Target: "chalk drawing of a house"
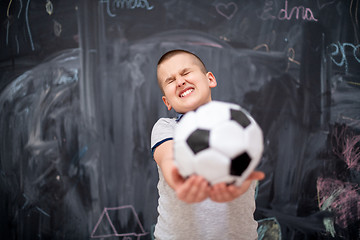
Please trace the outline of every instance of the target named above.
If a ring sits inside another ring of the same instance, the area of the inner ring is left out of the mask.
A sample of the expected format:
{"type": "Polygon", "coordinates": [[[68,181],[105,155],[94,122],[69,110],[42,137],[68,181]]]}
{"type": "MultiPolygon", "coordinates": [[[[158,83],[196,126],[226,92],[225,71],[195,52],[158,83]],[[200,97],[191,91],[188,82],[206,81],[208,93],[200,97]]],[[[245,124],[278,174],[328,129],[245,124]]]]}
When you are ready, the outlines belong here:
{"type": "Polygon", "coordinates": [[[119,237],[123,237],[123,239],[131,239],[134,237],[139,240],[143,236],[148,234],[144,229],[133,206],[129,205],[111,208],[105,208],[100,216],[98,221],[93,230],[91,234],[91,238],[96,238],[119,237]],[[132,231],[124,233],[125,230],[132,229],[132,231]]]}

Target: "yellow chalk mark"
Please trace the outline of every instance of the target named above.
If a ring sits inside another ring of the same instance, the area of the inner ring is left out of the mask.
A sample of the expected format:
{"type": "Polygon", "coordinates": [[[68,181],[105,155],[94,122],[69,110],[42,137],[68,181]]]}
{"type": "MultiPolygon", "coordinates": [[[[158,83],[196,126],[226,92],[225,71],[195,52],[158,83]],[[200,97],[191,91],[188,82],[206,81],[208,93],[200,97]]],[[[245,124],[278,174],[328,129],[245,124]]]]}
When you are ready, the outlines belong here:
{"type": "Polygon", "coordinates": [[[45,6],[46,8],[46,12],[50,15],[52,15],[53,11],[53,5],[51,1],[49,0],[48,0],[45,6]]]}
{"type": "Polygon", "coordinates": [[[7,10],[7,17],[9,18],[10,17],[9,12],[10,6],[11,8],[12,0],[10,0],[7,10]]]}
{"type": "Polygon", "coordinates": [[[355,85],[360,86],[360,83],[356,82],[348,81],[346,81],[347,83],[355,85]]]}

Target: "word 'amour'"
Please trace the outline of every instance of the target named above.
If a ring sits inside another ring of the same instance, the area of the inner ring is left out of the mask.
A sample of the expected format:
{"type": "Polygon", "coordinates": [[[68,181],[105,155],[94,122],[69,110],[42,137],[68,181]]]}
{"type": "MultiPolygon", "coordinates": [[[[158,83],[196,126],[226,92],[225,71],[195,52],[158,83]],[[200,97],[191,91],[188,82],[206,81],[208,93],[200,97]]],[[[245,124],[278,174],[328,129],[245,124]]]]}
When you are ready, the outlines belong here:
{"type": "Polygon", "coordinates": [[[143,8],[149,10],[150,10],[154,7],[152,6],[150,6],[147,0],[114,0],[114,4],[116,8],[127,9],[143,8]]]}
{"type": "Polygon", "coordinates": [[[154,6],[149,4],[148,0],[100,0],[100,3],[106,4],[106,6],[107,14],[111,17],[115,17],[116,15],[113,11],[117,9],[131,10],[138,9],[152,10],[154,7],[154,6]]]}

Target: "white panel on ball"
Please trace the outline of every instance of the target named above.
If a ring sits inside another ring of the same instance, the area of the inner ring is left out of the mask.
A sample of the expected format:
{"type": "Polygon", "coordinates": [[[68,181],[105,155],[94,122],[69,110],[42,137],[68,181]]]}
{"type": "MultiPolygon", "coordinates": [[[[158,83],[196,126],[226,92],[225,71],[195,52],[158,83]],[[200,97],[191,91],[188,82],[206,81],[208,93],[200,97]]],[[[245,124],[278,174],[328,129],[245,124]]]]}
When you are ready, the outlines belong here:
{"type": "Polygon", "coordinates": [[[229,159],[227,157],[213,149],[207,149],[198,153],[195,157],[195,171],[198,175],[202,176],[208,180],[211,184],[213,184],[217,183],[217,180],[222,178],[224,176],[228,175],[230,163],[229,159]]]}
{"type": "Polygon", "coordinates": [[[196,116],[195,112],[191,111],[191,112],[186,113],[178,123],[176,128],[175,129],[174,138],[178,140],[176,141],[186,141],[187,137],[195,130],[199,127],[197,126],[196,121],[196,116]]]}
{"type": "Polygon", "coordinates": [[[210,106],[209,104],[205,105],[197,109],[196,113],[197,121],[197,125],[203,127],[201,128],[209,129],[230,118],[230,115],[229,106],[221,102],[216,101],[212,101],[210,106]]]}
{"type": "Polygon", "coordinates": [[[174,143],[174,154],[175,164],[178,168],[180,175],[187,177],[195,173],[194,159],[194,155],[192,151],[187,144],[186,141],[177,141],[175,142],[174,143]],[[178,160],[181,159],[181,161],[178,160]]]}
{"type": "Polygon", "coordinates": [[[221,152],[228,157],[232,158],[236,156],[240,153],[243,152],[246,146],[245,138],[243,128],[238,124],[234,121],[225,121],[218,126],[212,129],[210,133],[210,146],[216,149],[221,152]]]}
{"type": "Polygon", "coordinates": [[[258,160],[261,158],[263,150],[263,135],[261,130],[259,126],[255,123],[251,124],[253,125],[248,126],[248,127],[245,132],[245,141],[247,145],[248,150],[247,151],[250,156],[256,160],[258,160]]]}

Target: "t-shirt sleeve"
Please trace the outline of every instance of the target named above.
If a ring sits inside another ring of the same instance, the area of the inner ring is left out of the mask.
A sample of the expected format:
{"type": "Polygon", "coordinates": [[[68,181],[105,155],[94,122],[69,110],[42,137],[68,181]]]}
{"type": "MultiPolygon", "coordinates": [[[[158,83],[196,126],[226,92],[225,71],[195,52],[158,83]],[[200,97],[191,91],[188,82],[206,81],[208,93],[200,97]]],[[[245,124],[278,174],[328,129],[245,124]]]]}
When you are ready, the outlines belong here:
{"type": "Polygon", "coordinates": [[[155,124],[153,127],[151,135],[151,146],[152,154],[156,148],[157,147],[164,142],[168,141],[173,139],[175,123],[175,120],[170,118],[160,118],[155,124]]]}

